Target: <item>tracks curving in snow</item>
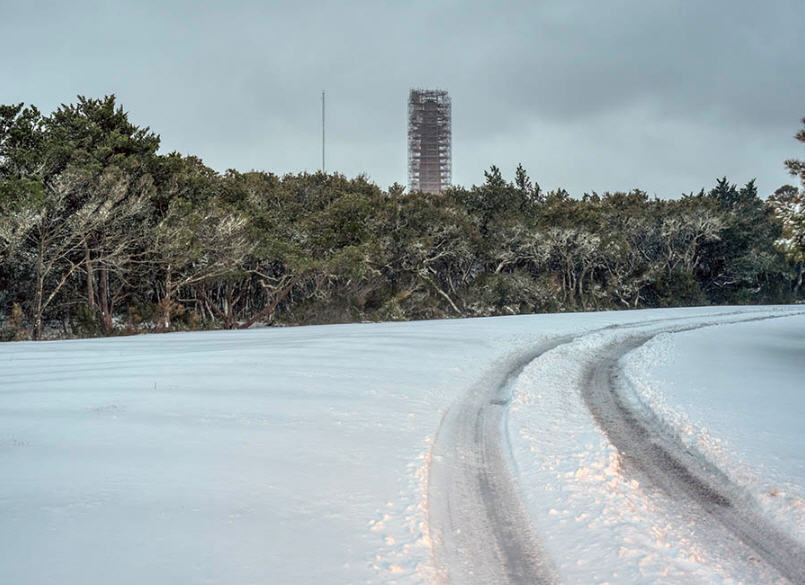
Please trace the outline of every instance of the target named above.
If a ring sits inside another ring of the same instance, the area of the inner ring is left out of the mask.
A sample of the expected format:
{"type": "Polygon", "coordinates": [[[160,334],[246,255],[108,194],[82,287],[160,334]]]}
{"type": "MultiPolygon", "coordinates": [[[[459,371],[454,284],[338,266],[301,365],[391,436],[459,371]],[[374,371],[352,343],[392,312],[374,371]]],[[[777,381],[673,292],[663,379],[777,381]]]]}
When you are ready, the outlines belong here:
{"type": "Polygon", "coordinates": [[[511,398],[511,385],[525,366],[543,353],[570,340],[561,338],[509,359],[498,365],[468,391],[462,399],[445,413],[433,445],[428,490],[428,522],[439,582],[461,585],[494,583],[500,585],[526,583],[538,585],[557,582],[535,535],[527,511],[521,500],[504,433],[506,408],[511,398]]]}
{"type": "MultiPolygon", "coordinates": [[[[604,347],[588,365],[582,396],[597,423],[619,452],[624,471],[640,478],[641,484],[660,489],[676,501],[687,503],[705,517],[719,523],[755,552],[761,559],[793,583],[805,583],[805,547],[782,532],[766,520],[740,486],[734,484],[721,470],[698,453],[685,446],[672,430],[666,427],[650,412],[631,403],[622,393],[620,362],[624,356],[656,336],[660,332],[652,332],[614,342],[604,347]]],[[[662,332],[676,332],[710,326],[718,323],[704,323],[689,327],[669,329],[662,332]]],[[[759,320],[763,317],[740,321],[759,320]]]]}
{"type": "Polygon", "coordinates": [[[538,584],[558,583],[558,577],[542,547],[522,498],[508,437],[507,418],[513,383],[526,365],[545,353],[587,335],[635,329],[633,336],[615,335],[585,360],[586,376],[579,390],[584,403],[621,457],[624,473],[636,474],[644,485],[661,490],[675,500],[687,503],[692,511],[727,529],[769,565],[794,583],[805,583],[805,551],[801,545],[778,530],[760,514],[738,486],[734,485],[719,469],[686,447],[650,413],[631,406],[621,393],[618,382],[620,360],[624,355],[661,333],[671,333],[717,325],[775,318],[767,313],[746,318],[747,311],[720,314],[716,320],[669,324],[682,319],[656,319],[607,327],[579,335],[560,336],[497,364],[445,413],[432,447],[427,490],[428,527],[438,581],[452,585],[533,583],[538,584]]]}

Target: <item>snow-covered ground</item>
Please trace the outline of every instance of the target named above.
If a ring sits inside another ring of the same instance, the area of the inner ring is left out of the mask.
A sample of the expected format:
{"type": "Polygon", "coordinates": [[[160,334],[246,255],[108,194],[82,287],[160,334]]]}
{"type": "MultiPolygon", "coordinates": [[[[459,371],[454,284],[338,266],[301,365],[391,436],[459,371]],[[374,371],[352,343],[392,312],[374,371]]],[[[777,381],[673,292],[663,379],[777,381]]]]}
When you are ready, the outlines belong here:
{"type": "MultiPolygon", "coordinates": [[[[556,348],[528,365],[518,380],[508,426],[521,486],[533,520],[542,535],[545,549],[565,583],[772,583],[788,581],[695,506],[684,505],[626,471],[619,453],[599,427],[579,394],[589,381],[589,366],[612,344],[638,335],[650,335],[671,327],[683,330],[703,321],[693,319],[590,334],[556,348]]],[[[728,455],[720,450],[716,462],[741,461],[758,466],[755,477],[764,477],[762,469],[776,459],[779,477],[785,477],[788,512],[801,511],[803,482],[799,473],[805,448],[805,432],[795,419],[802,416],[805,324],[803,316],[736,324],[729,322],[774,315],[756,310],[752,313],[740,313],[706,321],[722,325],[661,335],[619,361],[625,373],[622,380],[637,401],[657,409],[658,418],[685,436],[707,437],[708,454],[717,454],[710,447],[740,442],[740,451],[728,455]],[[777,385],[776,393],[767,392],[762,407],[758,406],[758,385],[777,385]],[[754,412],[760,417],[742,431],[734,427],[754,412]],[[777,449],[786,442],[785,456],[777,449]],[[772,433],[777,440],[763,440],[772,433]],[[782,412],[799,406],[799,411],[782,412]]],[[[741,484],[754,491],[758,484],[741,484]]]]}
{"type": "Polygon", "coordinates": [[[749,490],[750,494],[778,524],[799,540],[805,543],[805,316],[702,329],[670,335],[662,334],[636,351],[626,359],[626,375],[637,396],[689,445],[697,450],[749,490]]]}
{"type": "MultiPolygon", "coordinates": [[[[157,335],[124,338],[0,344],[0,583],[423,583],[434,579],[427,519],[427,478],[430,446],[445,411],[500,359],[558,335],[578,334],[612,325],[652,321],[646,328],[716,319],[741,319],[760,310],[720,308],[598,313],[157,335]]],[[[576,396],[574,360],[585,358],[606,340],[633,329],[604,330],[551,350],[527,367],[517,382],[508,426],[519,483],[540,536],[564,583],[646,583],[667,573],[679,582],[747,582],[770,577],[745,559],[733,559],[729,542],[704,547],[669,504],[619,473],[617,455],[576,396]]],[[[736,462],[763,471],[786,497],[802,497],[801,461],[795,449],[771,463],[762,453],[777,444],[769,439],[752,455],[736,449],[736,462]]],[[[685,396],[673,389],[689,385],[656,358],[634,377],[672,410],[688,408],[685,396]]],[[[703,410],[701,419],[684,419],[731,445],[740,443],[703,410]]],[[[678,347],[660,339],[644,350],[687,360],[678,347]]],[[[731,325],[723,330],[788,322],[792,337],[803,322],[788,318],[756,325],[731,325]]],[[[789,351],[785,368],[802,373],[802,355],[789,351]]],[[[695,363],[684,370],[706,387],[722,381],[697,377],[695,363]]],[[[714,328],[676,335],[705,339],[714,328]]],[[[760,432],[785,433],[781,425],[771,430],[756,420],[760,432]]],[[[764,358],[749,344],[734,349],[764,358]]],[[[779,397],[765,403],[776,424],[774,403],[779,397]]],[[[766,308],[762,314],[792,310],[766,308]]]]}

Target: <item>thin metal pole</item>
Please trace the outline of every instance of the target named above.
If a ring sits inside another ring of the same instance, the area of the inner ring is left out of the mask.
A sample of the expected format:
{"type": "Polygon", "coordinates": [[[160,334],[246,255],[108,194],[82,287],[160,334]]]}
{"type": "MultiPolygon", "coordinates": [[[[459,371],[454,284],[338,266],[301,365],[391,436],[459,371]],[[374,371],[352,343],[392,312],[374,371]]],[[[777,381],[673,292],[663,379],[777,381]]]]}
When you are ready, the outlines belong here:
{"type": "Polygon", "coordinates": [[[324,173],[324,89],[321,92],[321,172],[324,173]]]}

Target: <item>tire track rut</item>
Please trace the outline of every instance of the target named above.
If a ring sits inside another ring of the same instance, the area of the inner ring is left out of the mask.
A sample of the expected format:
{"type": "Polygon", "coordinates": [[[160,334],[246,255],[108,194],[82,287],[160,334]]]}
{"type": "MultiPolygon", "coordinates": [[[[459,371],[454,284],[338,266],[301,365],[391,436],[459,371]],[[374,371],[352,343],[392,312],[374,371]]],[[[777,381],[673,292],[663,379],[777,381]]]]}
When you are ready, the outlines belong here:
{"type": "MultiPolygon", "coordinates": [[[[768,564],[794,584],[805,584],[805,547],[778,529],[765,518],[745,491],[733,482],[715,465],[687,446],[668,428],[651,413],[635,407],[620,392],[620,362],[623,357],[655,337],[659,332],[631,337],[606,346],[589,365],[582,394],[586,404],[596,421],[620,454],[625,471],[639,477],[641,483],[659,488],[675,501],[692,504],[732,533],[768,564]]],[[[665,332],[680,332],[716,325],[720,323],[706,323],[695,326],[673,329],[665,332]]],[[[752,318],[740,322],[760,320],[765,318],[752,318]]]]}
{"type": "Polygon", "coordinates": [[[460,402],[451,407],[444,416],[433,447],[428,491],[430,536],[434,549],[434,560],[440,581],[454,585],[485,584],[553,584],[557,581],[533,529],[529,515],[521,500],[505,433],[505,416],[511,396],[511,386],[524,367],[544,352],[567,342],[571,338],[560,338],[505,361],[497,366],[471,388],[460,402]]]}
{"type": "Polygon", "coordinates": [[[606,345],[589,360],[581,397],[597,422],[620,453],[627,469],[677,499],[686,500],[700,507],[758,553],[768,563],[794,583],[805,583],[805,549],[778,531],[736,495],[740,492],[719,469],[693,454],[661,428],[657,421],[631,409],[617,390],[618,363],[622,357],[660,333],[674,333],[711,326],[788,316],[795,313],[772,315],[758,311],[737,311],[704,317],[689,316],[612,325],[574,335],[559,336],[502,361],[477,382],[444,414],[431,450],[427,494],[428,527],[438,581],[455,585],[487,584],[506,585],[523,584],[546,585],[560,582],[543,548],[523,502],[508,439],[507,416],[513,384],[526,365],[548,351],[588,335],[609,331],[649,328],[606,345]],[[682,320],[695,321],[689,325],[660,326],[682,320]],[[731,320],[732,315],[760,314],[749,318],[731,320]]]}

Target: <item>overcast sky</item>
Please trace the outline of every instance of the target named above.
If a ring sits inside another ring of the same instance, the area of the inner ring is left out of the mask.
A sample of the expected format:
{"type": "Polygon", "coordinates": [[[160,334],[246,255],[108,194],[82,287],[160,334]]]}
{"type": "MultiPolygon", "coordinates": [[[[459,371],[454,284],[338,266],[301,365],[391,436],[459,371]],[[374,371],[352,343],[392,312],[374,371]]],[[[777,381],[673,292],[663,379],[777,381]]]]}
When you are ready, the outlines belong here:
{"type": "Polygon", "coordinates": [[[197,155],[216,170],[316,171],[320,165],[320,91],[327,90],[327,168],[351,175],[363,172],[382,187],[406,180],[406,102],[410,87],[445,88],[453,99],[453,183],[467,185],[483,182],[483,170],[496,163],[509,178],[520,160],[545,189],[564,187],[573,193],[641,188],[665,198],[711,186],[720,175],[740,184],[756,177],[762,196],[793,180],[784,170],[783,159],[805,155],[793,137],[805,112],[805,0],[577,0],[514,2],[363,1],[353,2],[55,1],[0,0],[0,103],[29,102],[48,112],[79,94],[96,98],[114,92],[135,123],[149,126],[162,137],[162,151],[197,155]]]}

